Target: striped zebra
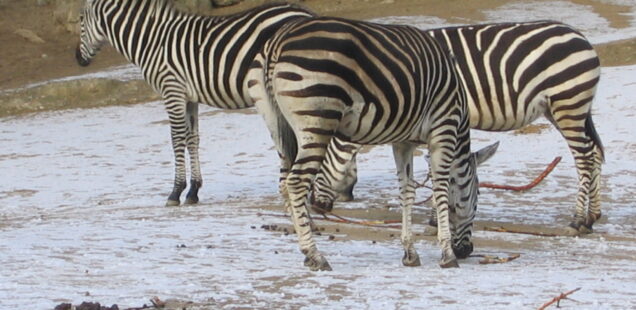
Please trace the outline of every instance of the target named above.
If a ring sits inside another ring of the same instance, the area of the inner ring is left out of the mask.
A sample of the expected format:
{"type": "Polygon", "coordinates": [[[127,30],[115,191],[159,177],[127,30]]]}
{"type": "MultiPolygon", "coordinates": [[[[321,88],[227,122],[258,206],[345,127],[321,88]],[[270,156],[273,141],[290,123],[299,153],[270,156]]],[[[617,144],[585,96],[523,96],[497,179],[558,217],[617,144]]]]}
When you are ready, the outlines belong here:
{"type": "MultiPolygon", "coordinates": [[[[579,178],[575,215],[568,227],[570,234],[591,233],[593,223],[601,217],[600,194],[600,172],[604,157],[603,147],[592,120],[591,107],[600,75],[600,65],[598,57],[593,48],[583,35],[568,25],[552,21],[537,21],[535,22],[484,24],[434,29],[426,31],[456,57],[456,67],[467,92],[471,128],[490,131],[507,131],[522,128],[543,115],[557,128],[565,139],[574,158],[579,178]]],[[[333,195],[328,188],[351,191],[355,177],[355,161],[350,168],[345,164],[334,166],[316,179],[317,188],[313,199],[316,207],[331,211],[333,195]],[[342,182],[342,171],[347,171],[347,181],[342,182]]],[[[329,157],[345,162],[353,156],[355,145],[336,143],[330,147],[329,157]]]]}
{"type": "Polygon", "coordinates": [[[464,91],[454,69],[453,60],[431,36],[410,26],[391,26],[326,17],[295,20],[285,25],[265,46],[263,53],[258,55],[249,74],[249,91],[259,112],[264,116],[277,145],[293,163],[286,180],[285,200],[289,203],[292,219],[302,253],[306,256],[305,265],[314,270],[331,270],[329,263],[318,250],[312,237],[306,199],[314,178],[323,163],[328,144],[334,137],[357,144],[392,144],[399,177],[400,200],[403,212],[401,240],[405,253],[402,261],[405,266],[420,265],[419,257],[413,245],[411,226],[411,209],[415,196],[412,159],[417,144],[427,144],[431,153],[431,170],[433,177],[433,192],[440,224],[438,236],[442,251],[441,267],[458,267],[456,258],[467,257],[472,251],[472,224],[477,202],[477,178],[475,168],[484,153],[470,154],[469,121],[464,91]]]}
{"type": "Polygon", "coordinates": [[[80,65],[87,66],[102,46],[108,42],[129,61],[140,68],[145,79],[162,98],[169,116],[175,161],[175,175],[174,186],[166,205],[170,206],[179,205],[181,194],[186,187],[186,170],[185,163],[186,149],[189,154],[191,175],[190,188],[186,196],[186,203],[198,203],[198,191],[202,184],[199,161],[198,104],[202,103],[222,109],[240,109],[254,106],[247,93],[246,76],[252,61],[267,39],[284,24],[296,18],[311,16],[311,12],[295,5],[283,3],[268,4],[237,14],[225,16],[198,16],[179,11],[168,0],[87,0],[81,15],[81,27],[80,42],[76,50],[76,59],[80,65]]]}

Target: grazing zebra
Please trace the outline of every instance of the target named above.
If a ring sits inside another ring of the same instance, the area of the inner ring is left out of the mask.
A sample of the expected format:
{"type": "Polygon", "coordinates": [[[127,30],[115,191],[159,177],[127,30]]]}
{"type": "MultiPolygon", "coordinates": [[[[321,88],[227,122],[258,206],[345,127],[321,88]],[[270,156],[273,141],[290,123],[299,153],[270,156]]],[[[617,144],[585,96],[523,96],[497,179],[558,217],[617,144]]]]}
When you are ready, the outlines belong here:
{"type": "Polygon", "coordinates": [[[199,164],[198,103],[204,103],[221,109],[240,109],[254,106],[247,93],[246,76],[252,61],[266,40],[284,24],[296,18],[310,16],[314,14],[295,5],[282,3],[265,5],[237,14],[225,16],[198,16],[179,11],[168,0],[87,0],[81,16],[81,27],[80,42],[76,50],[76,59],[80,65],[87,67],[102,45],[109,43],[129,61],[140,67],[146,81],[161,95],[169,116],[175,161],[175,175],[174,186],[166,205],[179,205],[181,194],[186,186],[185,151],[189,152],[191,167],[190,188],[186,197],[186,203],[198,203],[198,189],[203,185],[199,164]]]}
{"type": "Polygon", "coordinates": [[[426,143],[431,153],[431,167],[434,199],[440,221],[438,237],[442,250],[441,267],[458,267],[456,258],[467,257],[472,251],[472,224],[477,202],[477,178],[475,168],[484,153],[471,154],[468,117],[465,95],[451,58],[431,36],[410,26],[390,26],[332,18],[309,18],[292,21],[275,34],[255,60],[249,75],[249,91],[259,112],[263,114],[277,145],[293,163],[286,180],[286,200],[290,205],[292,219],[302,253],[306,256],[305,265],[314,270],[331,270],[329,263],[316,247],[312,237],[306,199],[314,178],[325,158],[327,146],[334,137],[358,144],[393,144],[400,185],[400,200],[403,211],[401,240],[405,253],[402,261],[407,267],[421,264],[413,244],[411,228],[411,209],[415,195],[412,159],[415,146],[426,143]]]}
{"type": "MultiPolygon", "coordinates": [[[[564,137],[574,158],[579,178],[579,187],[574,218],[568,227],[572,234],[592,232],[592,224],[601,217],[600,198],[600,171],[604,156],[603,146],[592,122],[591,105],[599,79],[600,67],[598,56],[583,35],[569,26],[553,21],[536,21],[538,22],[488,24],[443,28],[425,31],[456,56],[456,66],[467,93],[471,128],[492,131],[505,131],[519,129],[531,123],[542,115],[552,122],[564,137]]],[[[312,197],[316,207],[331,211],[333,197],[328,188],[339,189],[347,187],[350,192],[355,178],[355,163],[350,168],[341,163],[338,167],[334,166],[318,177],[316,193],[312,197]],[[342,171],[353,170],[347,173],[349,181],[341,183],[342,171]]],[[[328,158],[337,158],[343,162],[348,161],[352,155],[350,151],[356,147],[349,144],[334,143],[330,148],[328,158]]]]}

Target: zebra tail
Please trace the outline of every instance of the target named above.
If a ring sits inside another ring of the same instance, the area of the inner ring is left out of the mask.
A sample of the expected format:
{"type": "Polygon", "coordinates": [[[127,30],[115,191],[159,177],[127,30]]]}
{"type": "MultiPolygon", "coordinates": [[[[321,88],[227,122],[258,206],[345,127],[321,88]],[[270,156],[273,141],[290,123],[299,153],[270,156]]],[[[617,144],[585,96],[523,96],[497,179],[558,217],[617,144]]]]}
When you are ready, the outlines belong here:
{"type": "Polygon", "coordinates": [[[263,66],[264,70],[264,80],[265,86],[269,99],[269,103],[272,107],[272,109],[276,115],[278,144],[280,148],[281,154],[283,156],[290,162],[290,169],[296,159],[298,151],[298,145],[296,136],[291,126],[283,114],[274,95],[272,80],[273,68],[275,61],[269,57],[267,52],[271,53],[271,50],[268,51],[266,46],[265,51],[262,55],[264,62],[263,66]]]}
{"type": "Polygon", "coordinates": [[[605,160],[604,148],[600,138],[596,130],[593,122],[591,113],[589,113],[586,119],[585,124],[585,131],[587,135],[591,138],[594,145],[594,146],[599,153],[601,161],[604,162],[605,160]]]}
{"type": "Polygon", "coordinates": [[[298,145],[296,136],[288,121],[285,118],[276,102],[272,102],[275,109],[277,118],[279,139],[283,156],[289,160],[292,166],[295,161],[297,156],[298,150],[298,145]]]}

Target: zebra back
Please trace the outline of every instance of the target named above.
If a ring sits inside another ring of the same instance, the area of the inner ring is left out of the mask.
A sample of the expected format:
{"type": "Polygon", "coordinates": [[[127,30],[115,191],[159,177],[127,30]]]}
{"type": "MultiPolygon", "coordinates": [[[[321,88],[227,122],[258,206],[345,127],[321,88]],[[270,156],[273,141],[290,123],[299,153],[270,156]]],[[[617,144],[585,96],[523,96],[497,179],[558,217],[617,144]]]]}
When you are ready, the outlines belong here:
{"type": "MultiPolygon", "coordinates": [[[[314,15],[313,13],[297,5],[285,3],[269,3],[253,9],[227,16],[204,16],[186,13],[175,8],[170,0],[92,0],[84,10],[83,19],[91,18],[95,21],[91,23],[82,23],[84,31],[107,41],[131,62],[140,67],[146,79],[156,91],[163,94],[170,88],[185,92],[188,101],[202,103],[226,109],[242,108],[251,106],[245,87],[245,77],[252,61],[267,39],[285,23],[296,18],[314,15]]],[[[87,59],[96,54],[84,50],[87,59]]]]}
{"type": "MultiPolygon", "coordinates": [[[[427,31],[458,58],[457,65],[460,76],[466,87],[471,115],[471,127],[484,130],[502,131],[520,128],[528,124],[544,113],[550,101],[556,101],[572,93],[590,90],[592,95],[598,82],[600,65],[598,57],[591,45],[581,33],[567,25],[552,21],[535,21],[537,22],[487,24],[442,28],[427,31]]],[[[588,103],[584,101],[580,105],[588,103]]]]}
{"type": "MultiPolygon", "coordinates": [[[[434,183],[434,200],[443,216],[440,220],[442,234],[441,241],[444,252],[443,266],[454,265],[455,249],[458,256],[464,257],[473,250],[470,239],[477,200],[477,185],[474,160],[471,156],[468,115],[465,95],[452,58],[440,44],[429,35],[413,27],[377,24],[336,18],[320,17],[297,20],[283,27],[266,45],[261,58],[265,61],[255,66],[265,71],[262,75],[254,74],[254,97],[265,98],[258,85],[261,78],[269,94],[270,105],[280,109],[277,113],[287,121],[296,139],[282,148],[298,147],[294,162],[286,179],[290,203],[303,252],[307,255],[311,266],[318,268],[329,268],[324,259],[314,248],[307,225],[304,205],[312,180],[325,160],[326,148],[335,138],[360,145],[394,143],[398,167],[405,225],[410,225],[410,210],[414,197],[414,187],[412,181],[412,153],[416,144],[427,143],[432,153],[431,167],[434,183]],[[448,216],[449,208],[458,212],[448,216]]],[[[404,263],[408,265],[418,262],[412,246],[409,229],[405,228],[402,240],[406,251],[404,263]]],[[[276,110],[264,106],[265,111],[276,110]]]]}
{"type": "MultiPolygon", "coordinates": [[[[412,27],[406,26],[384,25],[362,22],[353,22],[336,18],[312,18],[291,23],[281,29],[266,46],[265,51],[267,83],[277,79],[289,82],[291,91],[284,92],[284,96],[301,99],[328,94],[329,98],[341,103],[344,108],[342,112],[326,109],[322,109],[323,117],[345,120],[349,117],[359,118],[356,124],[341,129],[342,133],[363,144],[379,144],[391,141],[421,140],[418,124],[423,124],[426,117],[436,113],[444,105],[432,103],[449,101],[462,92],[451,61],[439,44],[431,37],[412,27]],[[310,80],[320,81],[310,86],[305,86],[310,80]],[[315,78],[303,79],[308,75],[322,75],[315,78]],[[279,63],[290,69],[281,69],[279,63]]],[[[465,108],[465,103],[461,100],[453,109],[456,113],[457,123],[465,108]]]]}

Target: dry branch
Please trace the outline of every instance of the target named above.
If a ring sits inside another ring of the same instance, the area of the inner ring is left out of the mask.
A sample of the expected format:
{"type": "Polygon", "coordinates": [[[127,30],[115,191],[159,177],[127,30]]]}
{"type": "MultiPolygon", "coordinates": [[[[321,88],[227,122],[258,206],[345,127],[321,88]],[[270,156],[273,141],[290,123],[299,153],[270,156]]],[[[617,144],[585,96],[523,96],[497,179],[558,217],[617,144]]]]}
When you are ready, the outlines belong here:
{"type": "MultiPolygon", "coordinates": [[[[312,220],[317,220],[328,221],[338,223],[342,223],[359,225],[372,227],[401,229],[401,225],[394,225],[402,222],[399,220],[384,220],[362,221],[354,220],[343,217],[330,212],[325,211],[322,218],[318,217],[312,217],[312,220]],[[329,215],[330,215],[336,218],[330,218],[329,215]]],[[[256,215],[260,216],[285,217],[288,215],[280,214],[264,213],[260,212],[256,215]]]]}
{"type": "Polygon", "coordinates": [[[473,257],[482,257],[483,259],[479,261],[479,264],[495,264],[506,263],[514,260],[520,257],[522,255],[518,254],[514,254],[507,257],[502,257],[487,255],[470,255],[473,257]]]}
{"type": "Polygon", "coordinates": [[[554,159],[538,177],[534,179],[531,183],[521,186],[501,185],[490,183],[480,183],[480,187],[496,189],[500,189],[516,191],[526,191],[531,189],[538,185],[556,166],[561,160],[560,156],[554,159]]]}
{"type": "Polygon", "coordinates": [[[514,229],[509,229],[502,227],[489,227],[487,226],[483,228],[486,231],[501,232],[510,233],[525,234],[537,236],[552,237],[556,237],[560,235],[552,233],[533,232],[514,229]]]}
{"type": "Polygon", "coordinates": [[[557,309],[559,306],[559,304],[562,299],[570,299],[566,296],[568,296],[581,289],[580,287],[575,289],[574,289],[565,293],[562,293],[558,296],[547,302],[541,306],[538,310],[543,310],[545,309],[552,304],[557,303],[557,309]]]}
{"type": "MultiPolygon", "coordinates": [[[[520,186],[502,185],[491,183],[483,182],[479,184],[479,187],[485,188],[498,189],[508,190],[515,191],[526,191],[531,189],[535,187],[547,177],[551,173],[562,158],[559,156],[554,159],[538,177],[534,179],[531,183],[524,185],[520,186]]],[[[427,177],[424,181],[420,183],[416,182],[416,189],[422,188],[426,188],[431,189],[431,186],[424,184],[430,179],[430,175],[427,175],[427,177]]],[[[414,205],[422,205],[426,203],[432,199],[432,195],[424,200],[420,201],[414,203],[414,205]]]]}
{"type": "Polygon", "coordinates": [[[375,227],[388,228],[401,229],[401,225],[390,225],[393,224],[397,224],[402,222],[398,220],[384,220],[364,221],[360,221],[348,219],[329,212],[327,213],[323,213],[323,218],[318,220],[323,220],[332,222],[341,223],[352,224],[364,226],[375,227]],[[335,217],[335,219],[329,218],[328,214],[335,217]]]}

